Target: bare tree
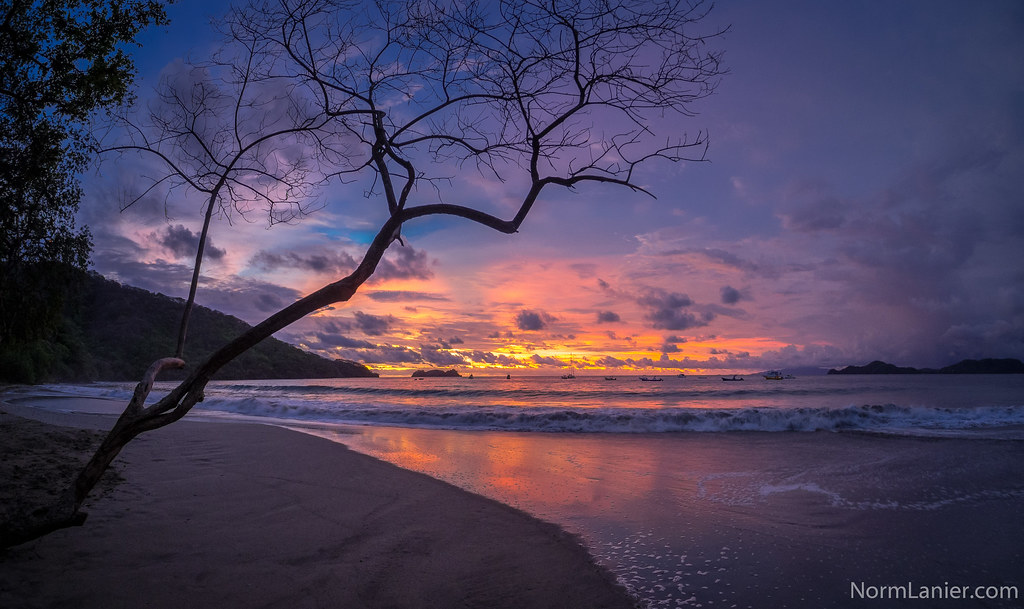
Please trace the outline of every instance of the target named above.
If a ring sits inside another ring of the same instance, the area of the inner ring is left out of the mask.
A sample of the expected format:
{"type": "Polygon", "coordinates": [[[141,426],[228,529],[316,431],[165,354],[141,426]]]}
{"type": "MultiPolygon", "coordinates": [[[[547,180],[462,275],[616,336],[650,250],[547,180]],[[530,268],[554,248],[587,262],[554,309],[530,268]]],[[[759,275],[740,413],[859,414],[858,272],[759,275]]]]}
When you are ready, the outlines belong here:
{"type": "MultiPolygon", "coordinates": [[[[268,336],[324,306],[349,300],[369,277],[406,222],[437,214],[461,217],[504,233],[515,233],[544,192],[588,183],[616,185],[647,193],[637,174],[640,167],[655,161],[703,160],[708,146],[704,132],[690,138],[676,131],[679,117],[692,116],[692,104],[712,93],[723,72],[720,54],[708,45],[722,30],[707,31],[703,22],[710,8],[703,0],[567,0],[502,0],[498,2],[297,0],[260,0],[232,14],[224,24],[235,44],[244,48],[245,66],[235,64],[236,73],[296,95],[303,104],[285,114],[299,129],[288,134],[310,147],[307,158],[317,166],[297,165],[321,178],[354,179],[369,175],[370,193],[386,204],[387,216],[355,271],[284,308],[214,353],[173,390],[150,406],[144,404],[159,371],[185,365],[179,357],[155,361],[105,441],[78,478],[55,522],[71,523],[83,500],[120,449],[137,434],[177,421],[202,399],[206,384],[221,367],[268,336]],[[506,212],[459,182],[459,174],[468,168],[522,188],[517,208],[506,212]]],[[[234,177],[239,163],[278,127],[269,116],[245,137],[204,147],[192,129],[167,128],[159,139],[134,146],[150,153],[161,145],[188,150],[184,164],[163,153],[172,177],[209,196],[205,214],[233,199],[216,189],[231,185],[228,193],[253,192],[251,184],[234,177]]],[[[197,105],[172,100],[196,126],[214,100],[200,88],[197,105]]],[[[309,194],[300,189],[277,198],[262,190],[254,198],[274,206],[296,204],[309,194]]],[[[268,172],[257,163],[253,174],[265,178],[268,172]]],[[[248,108],[259,115],[259,103],[248,108]]]]}
{"type": "Polygon", "coordinates": [[[186,63],[163,78],[152,101],[138,112],[127,109],[112,117],[113,142],[101,152],[140,156],[156,165],[155,174],[133,177],[134,192],[126,192],[121,204],[122,211],[159,191],[167,198],[199,194],[204,203],[203,219],[189,292],[178,333],[175,358],[182,358],[190,315],[193,307],[212,218],[215,214],[265,217],[270,224],[295,220],[316,205],[317,187],[328,179],[335,160],[345,159],[331,148],[338,145],[334,119],[326,115],[299,83],[277,80],[263,71],[269,55],[266,42],[251,37],[236,36],[228,47],[212,60],[196,64],[186,63]]]}

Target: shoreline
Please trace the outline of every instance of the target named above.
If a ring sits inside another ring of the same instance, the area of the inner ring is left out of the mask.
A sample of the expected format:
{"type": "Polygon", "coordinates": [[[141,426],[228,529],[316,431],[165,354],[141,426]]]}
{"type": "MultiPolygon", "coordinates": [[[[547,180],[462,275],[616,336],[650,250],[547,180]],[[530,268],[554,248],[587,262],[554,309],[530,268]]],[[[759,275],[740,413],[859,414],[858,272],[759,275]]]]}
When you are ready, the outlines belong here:
{"type": "MultiPolygon", "coordinates": [[[[1017,516],[1024,500],[1024,441],[1004,438],[925,437],[857,432],[772,432],[616,434],[441,430],[421,428],[300,424],[285,428],[320,436],[354,451],[437,479],[520,510],[568,532],[644,606],[782,606],[860,607],[871,598],[855,599],[850,585],[881,586],[906,581],[921,585],[1003,586],[1019,595],[1024,523],[1017,516]]],[[[57,413],[20,406],[41,417],[74,417],[80,425],[108,427],[114,419],[94,412],[110,412],[111,401],[50,403],[57,413]]],[[[1019,596],[996,600],[935,600],[929,606],[1017,606],[1019,596]]],[[[192,418],[196,426],[232,426],[240,422],[234,417],[192,418]]]]}
{"type": "MultiPolygon", "coordinates": [[[[0,553],[0,606],[13,608],[58,607],[228,607],[454,607],[507,608],[578,607],[582,609],[634,607],[636,602],[605,568],[598,567],[577,537],[512,507],[356,452],[334,442],[274,426],[230,422],[182,421],[134,439],[114,462],[122,482],[95,491],[84,509],[90,514],[84,526],[63,530],[0,553]]],[[[30,444],[47,424],[25,421],[15,413],[26,407],[0,402],[1,419],[8,435],[26,427],[30,444]]],[[[108,416],[45,414],[72,426],[50,431],[65,432],[91,420],[100,425],[108,416]]],[[[75,450],[50,447],[46,459],[70,456],[75,450]]],[[[23,468],[32,469],[30,452],[22,443],[23,468]]]]}

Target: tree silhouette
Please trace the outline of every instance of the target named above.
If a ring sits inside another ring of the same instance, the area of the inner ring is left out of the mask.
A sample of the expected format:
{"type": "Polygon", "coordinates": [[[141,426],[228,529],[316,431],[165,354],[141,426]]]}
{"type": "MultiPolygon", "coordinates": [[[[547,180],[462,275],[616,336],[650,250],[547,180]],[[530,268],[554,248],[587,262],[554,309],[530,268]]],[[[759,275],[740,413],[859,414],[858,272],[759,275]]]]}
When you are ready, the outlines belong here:
{"type": "Polygon", "coordinates": [[[162,1],[150,0],[65,0],[49,2],[6,0],[0,3],[0,199],[4,200],[0,210],[0,379],[10,382],[38,382],[46,377],[53,359],[42,346],[58,325],[64,298],[76,273],[86,268],[92,239],[88,230],[74,225],[82,193],[77,176],[91,163],[96,146],[87,124],[96,113],[129,99],[135,69],[127,49],[145,27],[167,23],[162,1]]]}
{"type": "MultiPolygon", "coordinates": [[[[77,480],[55,523],[73,519],[86,495],[121,448],[136,435],[177,421],[202,399],[205,386],[222,366],[263,339],[322,307],[349,300],[374,272],[386,250],[400,238],[404,224],[431,215],[457,216],[504,233],[515,233],[545,192],[589,183],[615,185],[646,193],[636,170],[654,161],[703,160],[708,146],[703,131],[690,138],[676,131],[679,118],[693,116],[692,104],[712,93],[723,73],[720,53],[709,46],[722,30],[708,30],[703,23],[710,7],[704,1],[556,0],[504,0],[497,2],[294,0],[260,0],[231,14],[223,24],[241,61],[229,64],[239,80],[286,92],[291,114],[263,116],[257,103],[244,136],[214,140],[234,154],[278,128],[278,115],[303,128],[291,137],[309,147],[302,152],[303,182],[366,179],[368,194],[386,204],[387,216],[354,272],[294,302],[218,350],[158,402],[144,405],[156,376],[163,368],[184,366],[179,357],[154,362],[124,412],[77,480]],[[516,209],[507,210],[461,184],[459,175],[471,170],[521,188],[516,209]]],[[[244,191],[267,204],[272,217],[277,204],[297,205],[307,193],[299,189],[278,198],[227,175],[231,158],[188,146],[194,133],[171,130],[157,142],[142,143],[150,154],[159,142],[192,160],[176,164],[165,154],[170,176],[210,196],[205,211],[238,201],[213,189],[231,183],[231,194],[244,191]]],[[[194,109],[185,118],[199,126],[202,107],[216,104],[202,85],[198,105],[174,104],[194,109]]],[[[271,173],[257,163],[254,173],[266,180],[271,173]]]]}

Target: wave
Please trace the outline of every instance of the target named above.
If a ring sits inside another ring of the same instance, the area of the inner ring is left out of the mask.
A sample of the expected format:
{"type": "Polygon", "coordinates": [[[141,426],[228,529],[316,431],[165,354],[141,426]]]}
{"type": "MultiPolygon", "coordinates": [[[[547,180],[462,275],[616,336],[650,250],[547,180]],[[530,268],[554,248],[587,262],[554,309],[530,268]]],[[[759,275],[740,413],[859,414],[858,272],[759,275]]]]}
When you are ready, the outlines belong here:
{"type": "MultiPolygon", "coordinates": [[[[880,403],[857,405],[854,400],[874,400],[858,388],[850,392],[841,387],[802,387],[734,389],[730,387],[661,389],[657,392],[602,386],[592,392],[578,385],[570,388],[544,386],[505,388],[482,384],[472,387],[416,387],[228,382],[209,387],[206,400],[196,408],[201,411],[275,419],[274,423],[301,422],[394,426],[463,430],[493,430],[525,432],[637,433],[762,431],[767,432],[856,431],[892,434],[1024,438],[1024,406],[1011,396],[974,396],[975,404],[950,406],[913,404],[916,394],[900,395],[905,404],[880,403]],[[834,399],[840,393],[845,404],[834,399]]],[[[129,384],[100,384],[83,387],[39,386],[32,388],[32,394],[77,395],[127,400],[133,391],[129,384]]]]}
{"type": "Polygon", "coordinates": [[[920,435],[932,433],[943,434],[1024,427],[1024,406],[1003,406],[964,408],[940,408],[916,406],[867,405],[838,408],[583,408],[414,406],[301,403],[259,399],[215,398],[202,403],[203,409],[244,415],[288,420],[443,429],[533,432],[636,433],[761,431],[768,432],[857,431],[920,435]]]}
{"type": "Polygon", "coordinates": [[[627,389],[609,390],[603,387],[569,386],[563,388],[550,386],[540,389],[509,388],[423,387],[302,385],[227,384],[216,387],[220,390],[257,395],[277,394],[281,395],[374,396],[383,399],[391,397],[407,397],[428,398],[432,397],[477,398],[484,402],[497,402],[510,399],[518,401],[525,399],[544,401],[547,397],[552,401],[564,399],[568,396],[581,398],[596,397],[609,401],[627,401],[632,399],[650,397],[663,401],[700,399],[712,396],[718,399],[751,398],[785,395],[797,397],[850,395],[862,392],[861,388],[805,387],[780,389],[780,384],[764,388],[751,388],[723,389],[719,387],[707,387],[665,390],[660,387],[656,393],[642,389],[631,390],[627,389]]]}

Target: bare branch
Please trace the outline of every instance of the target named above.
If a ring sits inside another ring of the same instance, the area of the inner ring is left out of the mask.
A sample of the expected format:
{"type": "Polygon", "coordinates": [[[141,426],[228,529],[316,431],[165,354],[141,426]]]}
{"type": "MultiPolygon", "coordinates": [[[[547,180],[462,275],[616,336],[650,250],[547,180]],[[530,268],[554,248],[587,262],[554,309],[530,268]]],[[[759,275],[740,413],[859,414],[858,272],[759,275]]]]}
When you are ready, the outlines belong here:
{"type": "Polygon", "coordinates": [[[105,148],[110,152],[146,154],[166,168],[133,202],[158,188],[185,188],[205,195],[204,225],[176,358],[156,362],[75,489],[72,515],[100,473],[125,443],[138,434],[178,420],[202,399],[207,382],[228,362],[267,337],[326,305],[348,301],[371,275],[405,223],[433,215],[447,215],[475,222],[503,233],[515,233],[546,191],[588,183],[613,185],[654,196],[638,179],[639,170],[651,163],[706,159],[708,138],[658,135],[669,119],[694,115],[693,104],[711,94],[724,73],[720,53],[708,47],[723,31],[701,31],[711,3],[700,0],[498,0],[494,2],[451,0],[255,0],[231,13],[221,26],[229,40],[220,56],[167,77],[145,120],[123,115],[119,132],[123,139],[105,148]],[[292,220],[311,208],[322,185],[365,177],[371,184],[369,196],[381,195],[389,213],[355,271],[286,307],[224,346],[194,369],[187,379],[150,407],[141,407],[156,375],[167,366],[178,366],[214,206],[227,215],[262,210],[271,222],[292,220]],[[511,220],[489,212],[476,193],[461,187],[459,174],[470,160],[477,169],[501,180],[518,172],[527,186],[511,220]],[[432,188],[435,201],[424,201],[420,191],[432,188]]]}

